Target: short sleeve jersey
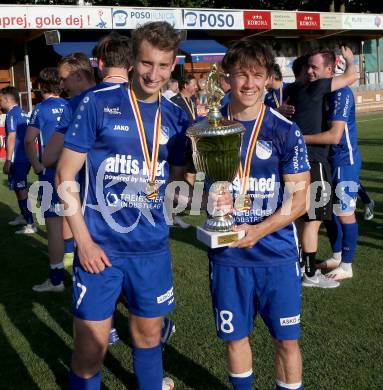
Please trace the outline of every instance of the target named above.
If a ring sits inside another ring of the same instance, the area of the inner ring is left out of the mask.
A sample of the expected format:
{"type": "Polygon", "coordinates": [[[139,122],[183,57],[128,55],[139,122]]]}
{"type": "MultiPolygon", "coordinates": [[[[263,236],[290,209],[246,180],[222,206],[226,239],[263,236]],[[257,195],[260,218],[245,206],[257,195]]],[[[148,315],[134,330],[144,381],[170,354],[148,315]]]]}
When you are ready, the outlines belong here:
{"type": "Polygon", "coordinates": [[[29,121],[28,116],[20,107],[16,105],[6,114],[5,129],[6,135],[13,133],[16,133],[15,145],[13,154],[12,158],[12,162],[17,163],[29,163],[25,150],[24,145],[24,140],[29,121]]]}
{"type": "MultiPolygon", "coordinates": [[[[77,109],[65,137],[65,147],[81,153],[87,153],[85,171],[80,176],[81,197],[83,202],[84,218],[93,240],[102,247],[108,255],[155,253],[168,250],[168,241],[169,229],[165,219],[164,208],[164,199],[166,183],[169,177],[169,165],[183,166],[188,118],[184,111],[162,96],[160,106],[162,118],[159,141],[159,149],[156,174],[156,181],[159,188],[159,194],[156,200],[148,200],[145,195],[145,190],[148,180],[148,175],[135,118],[125,85],[118,84],[88,93],[82,100],[77,109]]],[[[144,127],[150,157],[152,152],[154,121],[159,102],[150,103],[138,102],[144,127]]]]}
{"type": "Polygon", "coordinates": [[[269,90],[266,94],[264,100],[264,104],[268,106],[269,107],[276,109],[280,107],[280,106],[283,102],[284,98],[284,90],[288,84],[283,82],[282,83],[281,88],[269,90]]]}
{"type": "MultiPolygon", "coordinates": [[[[285,119],[282,115],[267,107],[252,157],[249,178],[248,194],[252,201],[252,208],[245,212],[234,211],[235,222],[239,225],[244,223],[252,225],[259,223],[275,213],[282,203],[285,187],[282,175],[302,173],[310,169],[305,145],[302,134],[296,124],[285,119]]],[[[285,227],[264,237],[251,249],[242,249],[225,247],[211,250],[209,256],[213,261],[228,265],[242,267],[248,266],[252,267],[273,266],[290,263],[294,263],[297,259],[297,245],[295,229],[292,223],[285,227]]],[[[244,134],[241,155],[242,167],[244,165],[247,148],[255,121],[241,122],[246,130],[244,134]]],[[[240,183],[238,175],[233,183],[234,198],[238,196],[240,189],[240,183]]],[[[223,115],[227,116],[227,107],[223,107],[223,115]]]]}
{"type": "MultiPolygon", "coordinates": [[[[295,107],[295,113],[292,119],[299,127],[304,135],[309,135],[318,134],[324,130],[323,126],[324,102],[325,95],[331,92],[331,86],[332,78],[327,79],[321,79],[307,83],[296,82],[288,85],[284,91],[284,99],[289,98],[289,103],[295,107]]],[[[327,162],[329,150],[329,145],[308,145],[307,149],[309,160],[315,162],[327,162]]]]}
{"type": "Polygon", "coordinates": [[[61,118],[61,116],[67,104],[67,100],[60,98],[55,98],[51,97],[38,104],[32,113],[30,122],[30,126],[35,128],[39,130],[40,132],[38,140],[39,153],[40,159],[49,139],[55,131],[61,118]]]}
{"type": "Polygon", "coordinates": [[[329,121],[341,121],[345,122],[345,128],[340,141],[337,145],[332,145],[330,149],[329,162],[334,166],[339,166],[360,164],[361,160],[361,155],[358,147],[356,122],[355,113],[355,105],[354,96],[350,87],[346,87],[331,93],[329,101],[329,121]]]}

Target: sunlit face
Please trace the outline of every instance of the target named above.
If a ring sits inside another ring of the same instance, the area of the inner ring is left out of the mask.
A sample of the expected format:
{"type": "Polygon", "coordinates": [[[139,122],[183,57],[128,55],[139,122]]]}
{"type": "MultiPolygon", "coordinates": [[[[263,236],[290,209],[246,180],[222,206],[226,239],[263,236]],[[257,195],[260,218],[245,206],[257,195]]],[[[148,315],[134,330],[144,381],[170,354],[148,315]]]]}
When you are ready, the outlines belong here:
{"type": "Polygon", "coordinates": [[[79,91],[79,76],[78,72],[73,72],[68,66],[64,64],[58,69],[58,71],[60,79],[60,88],[70,97],[72,97],[77,95],[79,91]]]}
{"type": "Polygon", "coordinates": [[[156,98],[160,90],[167,82],[170,78],[176,64],[176,60],[173,51],[164,51],[157,48],[145,40],[141,42],[138,54],[134,61],[133,70],[134,70],[133,77],[134,85],[136,89],[136,94],[140,95],[140,98],[145,100],[148,99],[156,98]]]}
{"type": "Polygon", "coordinates": [[[230,71],[228,80],[231,87],[232,99],[239,103],[244,107],[250,107],[261,103],[263,94],[268,77],[266,67],[255,65],[250,68],[243,68],[236,64],[230,71]]]}
{"type": "Polygon", "coordinates": [[[169,88],[172,92],[177,93],[178,93],[179,89],[178,84],[178,82],[173,82],[170,86],[170,88],[169,88]]]}
{"type": "Polygon", "coordinates": [[[323,56],[319,53],[309,57],[308,61],[307,70],[307,74],[309,81],[314,81],[319,79],[331,77],[332,75],[332,68],[329,64],[329,66],[325,66],[323,56]]]}

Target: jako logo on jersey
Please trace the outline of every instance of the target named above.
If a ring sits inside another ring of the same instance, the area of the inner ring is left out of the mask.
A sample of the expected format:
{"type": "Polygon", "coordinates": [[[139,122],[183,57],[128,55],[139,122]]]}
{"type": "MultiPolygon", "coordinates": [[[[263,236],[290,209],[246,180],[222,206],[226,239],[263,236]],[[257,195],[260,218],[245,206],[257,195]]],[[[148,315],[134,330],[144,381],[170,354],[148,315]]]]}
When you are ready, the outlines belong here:
{"type": "Polygon", "coordinates": [[[104,107],[104,112],[112,115],[121,115],[120,108],[121,107],[104,107]]]}
{"type": "Polygon", "coordinates": [[[113,130],[124,131],[129,131],[129,126],[125,125],[115,125],[113,129],[113,130]]]}
{"type": "Polygon", "coordinates": [[[52,114],[61,114],[63,112],[63,108],[52,108],[52,114]]]}
{"type": "Polygon", "coordinates": [[[272,141],[265,141],[261,140],[256,142],[256,154],[259,159],[265,160],[270,158],[272,154],[272,141]]]}
{"type": "Polygon", "coordinates": [[[280,325],[283,326],[291,326],[296,325],[300,323],[300,315],[297,315],[297,316],[282,318],[280,318],[280,325]]]}
{"type": "Polygon", "coordinates": [[[173,297],[173,287],[170,289],[164,294],[158,297],[157,298],[157,303],[160,304],[166,301],[172,297],[173,297]]]}

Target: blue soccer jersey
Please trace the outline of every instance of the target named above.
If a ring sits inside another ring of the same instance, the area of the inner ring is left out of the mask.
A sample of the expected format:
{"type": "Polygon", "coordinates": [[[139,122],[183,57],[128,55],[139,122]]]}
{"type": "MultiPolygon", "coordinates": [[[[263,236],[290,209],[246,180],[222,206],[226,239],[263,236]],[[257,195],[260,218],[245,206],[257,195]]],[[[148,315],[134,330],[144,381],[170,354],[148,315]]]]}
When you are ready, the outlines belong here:
{"type": "Polygon", "coordinates": [[[37,104],[31,115],[30,126],[39,130],[40,132],[38,139],[38,143],[40,160],[45,147],[49,139],[55,131],[65,107],[67,104],[67,100],[60,98],[55,98],[51,97],[38,104],[37,104]]]}
{"type": "Polygon", "coordinates": [[[345,128],[340,142],[336,145],[332,145],[330,150],[329,161],[333,167],[348,165],[360,165],[361,161],[361,155],[358,147],[357,138],[357,131],[355,113],[355,106],[354,97],[352,91],[348,86],[339,90],[332,92],[330,96],[329,107],[329,121],[341,121],[345,122],[345,128]]]}
{"type": "MultiPolygon", "coordinates": [[[[148,174],[132,106],[125,85],[116,85],[90,92],[83,98],[74,115],[74,119],[65,135],[65,147],[81,153],[87,153],[86,168],[80,179],[85,222],[94,241],[101,246],[109,256],[125,254],[152,253],[168,250],[168,227],[165,220],[164,207],[165,184],[169,176],[169,165],[184,166],[185,135],[188,124],[187,115],[177,106],[165,98],[161,98],[160,107],[162,120],[161,124],[156,174],[156,180],[160,192],[156,199],[149,200],[145,195],[148,179],[148,174]]],[[[145,131],[150,156],[153,142],[154,120],[158,107],[158,102],[152,103],[138,102],[145,131]]]]}
{"type": "Polygon", "coordinates": [[[283,101],[283,91],[287,84],[283,82],[281,88],[269,90],[266,94],[264,100],[264,104],[272,108],[276,109],[280,107],[282,105],[283,101]]]}
{"type": "MultiPolygon", "coordinates": [[[[283,174],[294,174],[309,171],[310,167],[308,161],[306,147],[301,132],[296,124],[288,120],[274,110],[266,107],[265,113],[256,143],[250,166],[248,193],[252,201],[252,208],[247,212],[234,211],[235,224],[256,224],[273,214],[282,204],[285,187],[283,180],[283,174]]],[[[278,265],[297,262],[297,245],[295,229],[292,223],[278,231],[264,237],[251,249],[230,248],[226,247],[210,250],[209,258],[215,262],[236,266],[265,266],[278,265]]],[[[243,146],[241,152],[241,162],[244,167],[247,149],[255,121],[241,121],[246,129],[243,140],[243,146]]],[[[235,198],[239,195],[240,181],[238,177],[233,181],[233,189],[235,198]]],[[[223,107],[223,115],[227,116],[227,107],[223,107]]]]}
{"type": "Polygon", "coordinates": [[[7,113],[5,123],[5,129],[6,135],[16,132],[16,137],[13,155],[12,160],[13,163],[21,163],[30,164],[26,154],[24,146],[24,140],[26,132],[28,125],[28,116],[20,107],[16,105],[7,113]]]}

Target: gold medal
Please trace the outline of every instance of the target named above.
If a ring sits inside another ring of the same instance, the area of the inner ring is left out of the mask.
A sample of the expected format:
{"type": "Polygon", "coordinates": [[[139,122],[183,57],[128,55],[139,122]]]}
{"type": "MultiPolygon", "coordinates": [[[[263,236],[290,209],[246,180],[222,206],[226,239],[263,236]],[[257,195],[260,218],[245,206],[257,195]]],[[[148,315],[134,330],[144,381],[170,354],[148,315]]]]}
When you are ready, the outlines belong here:
{"type": "Polygon", "coordinates": [[[151,181],[147,183],[145,190],[145,194],[147,199],[149,200],[153,200],[157,199],[159,193],[159,189],[158,185],[154,182],[151,182],[151,181]]]}
{"type": "Polygon", "coordinates": [[[235,200],[234,205],[235,210],[239,212],[246,212],[250,210],[252,206],[252,202],[250,196],[246,194],[239,194],[235,200]]]}

